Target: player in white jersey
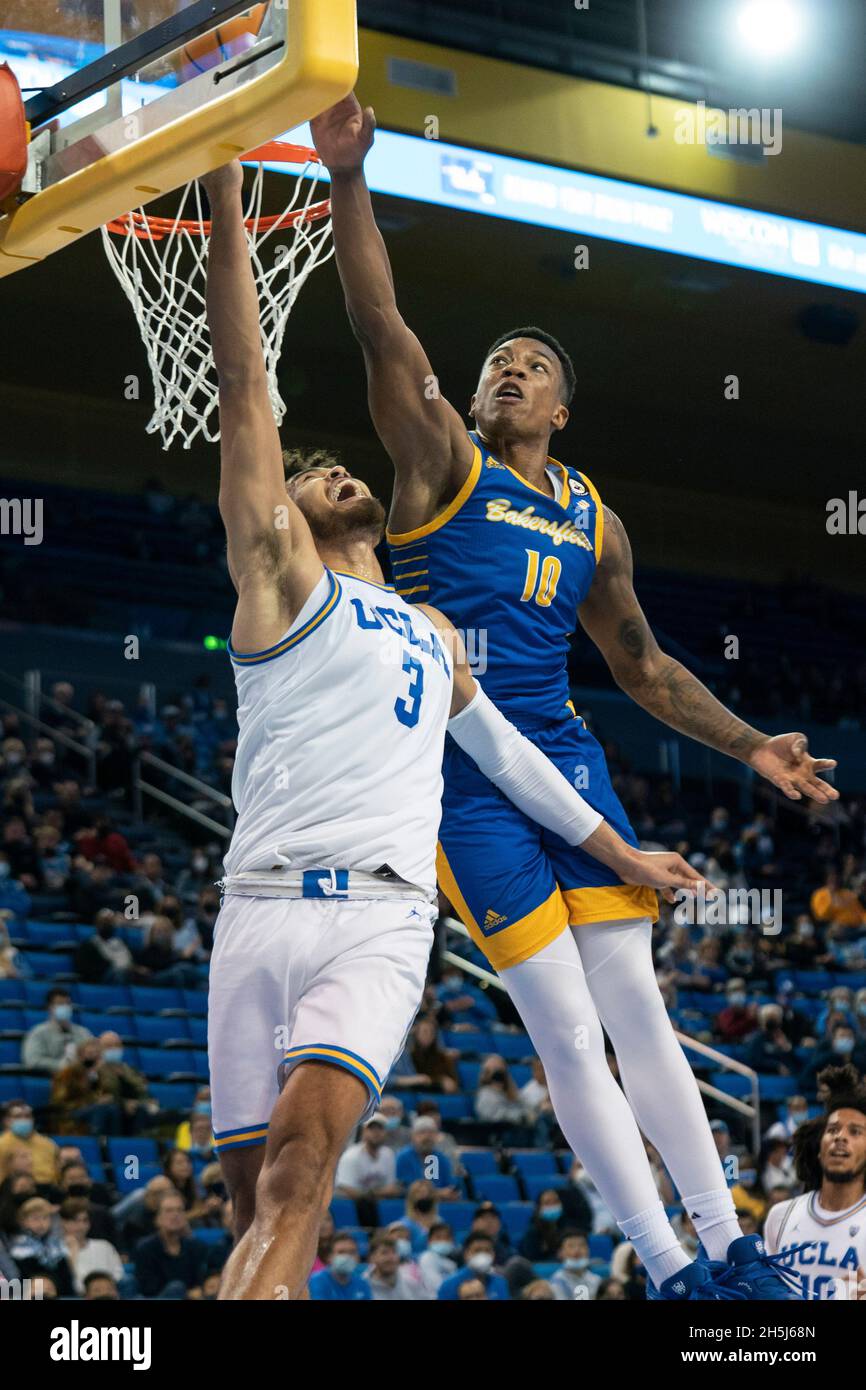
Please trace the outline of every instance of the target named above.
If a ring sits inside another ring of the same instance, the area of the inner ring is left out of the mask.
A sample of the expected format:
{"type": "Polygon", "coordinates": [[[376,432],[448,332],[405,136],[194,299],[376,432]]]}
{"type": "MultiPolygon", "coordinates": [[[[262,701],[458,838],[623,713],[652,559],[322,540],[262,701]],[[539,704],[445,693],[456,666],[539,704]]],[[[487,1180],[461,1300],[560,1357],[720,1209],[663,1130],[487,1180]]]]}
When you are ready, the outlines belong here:
{"type": "Polygon", "coordinates": [[[640,854],[611,830],[551,762],[504,719],[476,685],[450,623],[433,608],[410,605],[385,584],[374,550],[384,530],[384,507],[340,465],[308,467],[287,481],[266,385],[256,298],[241,213],[241,167],[235,164],[205,179],[214,218],[209,254],[208,315],[220,385],[221,462],[220,509],[227,530],[229,570],[238,595],[230,646],[239,695],[239,736],[233,790],[239,818],[228,855],[210,972],[209,1047],[214,1132],[240,1238],[225,1270],[221,1298],[302,1298],[339,1156],[358,1121],[375,1107],[421,1001],[431,942],[445,724],[491,780],[523,810],[633,880],[672,891],[704,881],[676,854],[640,854]]]}
{"type": "Polygon", "coordinates": [[[866,1088],[851,1065],[825,1069],[818,1080],[830,1090],[824,1116],[801,1126],[794,1135],[793,1146],[798,1177],[807,1186],[803,1195],[773,1205],[766,1219],[764,1237],[770,1255],[782,1255],[781,1266],[800,1278],[805,1299],[866,1300],[866,1088]]]}

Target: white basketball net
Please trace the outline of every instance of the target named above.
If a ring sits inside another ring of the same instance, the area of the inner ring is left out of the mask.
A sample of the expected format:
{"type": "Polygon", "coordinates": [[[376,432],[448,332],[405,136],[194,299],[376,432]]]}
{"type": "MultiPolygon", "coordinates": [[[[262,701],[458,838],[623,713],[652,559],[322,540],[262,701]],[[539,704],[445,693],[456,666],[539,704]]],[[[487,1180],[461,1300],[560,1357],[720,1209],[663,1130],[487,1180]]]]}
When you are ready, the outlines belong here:
{"type": "MultiPolygon", "coordinates": [[[[199,182],[191,181],[183,191],[175,218],[149,217],[142,208],[101,229],[106,256],[132,306],[146,350],[154,388],[154,412],[147,426],[148,433],[161,433],[164,450],[180,435],[187,450],[199,434],[212,443],[219,439],[218,386],[206,313],[206,284],[209,243],[207,216],[199,182]]],[[[310,157],[294,182],[292,201],[279,217],[261,217],[264,163],[258,163],[245,210],[245,223],[251,263],[259,297],[261,334],[270,401],[278,427],[287,411],[275,379],[286,325],[299,291],[314,268],[334,255],[327,205],[315,199],[321,166],[310,157]]]]}

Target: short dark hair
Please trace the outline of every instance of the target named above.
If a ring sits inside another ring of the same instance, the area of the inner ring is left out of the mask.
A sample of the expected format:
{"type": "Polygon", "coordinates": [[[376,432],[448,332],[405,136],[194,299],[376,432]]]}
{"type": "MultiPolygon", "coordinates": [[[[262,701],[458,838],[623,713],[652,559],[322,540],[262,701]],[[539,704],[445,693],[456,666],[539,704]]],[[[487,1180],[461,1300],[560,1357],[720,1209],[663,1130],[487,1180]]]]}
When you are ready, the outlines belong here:
{"type": "Polygon", "coordinates": [[[349,1229],[342,1229],[334,1232],[330,1239],[331,1249],[339,1242],[350,1242],[359,1250],[358,1241],[349,1229]]]}
{"type": "Polygon", "coordinates": [[[72,997],[69,989],[64,987],[54,987],[47,992],[46,999],[46,1007],[50,1007],[53,1001],[58,998],[68,998],[71,1002],[72,997]]]}
{"type": "Polygon", "coordinates": [[[471,1230],[463,1245],[464,1253],[471,1246],[478,1243],[485,1243],[495,1250],[495,1243],[492,1237],[483,1232],[471,1230]]]}
{"type": "Polygon", "coordinates": [[[829,1091],[823,1115],[800,1125],[793,1134],[791,1144],[796,1175],[807,1191],[818,1190],[823,1180],[823,1172],[820,1162],[820,1147],[829,1118],[836,1111],[842,1109],[854,1109],[866,1116],[866,1088],[853,1064],[830,1066],[818,1073],[817,1082],[829,1091]]]}
{"type": "Polygon", "coordinates": [[[333,452],[325,449],[306,449],[294,448],[283,450],[282,456],[284,473],[284,477],[286,481],[295,476],[311,469],[318,468],[329,469],[340,464],[339,456],[333,452]]]}
{"type": "Polygon", "coordinates": [[[85,1290],[88,1290],[94,1281],[101,1280],[106,1280],[116,1287],[116,1281],[113,1275],[106,1271],[100,1270],[93,1270],[85,1276],[82,1282],[85,1290]]]}
{"type": "Polygon", "coordinates": [[[547,332],[535,326],[528,326],[513,329],[499,336],[490,346],[485,357],[485,362],[497,348],[510,341],[519,338],[533,339],[542,342],[553,351],[559,361],[563,378],[563,403],[569,405],[574,395],[576,384],[576,374],[572,360],[560,342],[547,332]]]}

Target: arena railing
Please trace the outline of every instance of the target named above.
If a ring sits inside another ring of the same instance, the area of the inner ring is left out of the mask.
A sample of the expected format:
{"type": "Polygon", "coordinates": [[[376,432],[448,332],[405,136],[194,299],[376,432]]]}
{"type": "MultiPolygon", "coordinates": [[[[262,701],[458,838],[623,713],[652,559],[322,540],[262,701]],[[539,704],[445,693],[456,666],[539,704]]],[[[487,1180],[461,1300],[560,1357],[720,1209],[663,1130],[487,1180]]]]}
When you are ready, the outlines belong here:
{"type": "Polygon", "coordinates": [[[0,709],[13,713],[20,719],[37,729],[40,734],[58,743],[80,756],[86,764],[88,781],[92,786],[96,779],[96,754],[95,749],[84,744],[39,719],[25,709],[0,697],[0,709]]]}
{"type": "Polygon", "coordinates": [[[156,800],[228,841],[231,837],[234,824],[234,808],[231,798],[194,776],[178,768],[149,752],[143,751],[135,755],[132,774],[133,812],[138,820],[143,820],[143,805],[145,795],[156,800]],[[215,804],[225,812],[227,824],[219,822],[194,805],[190,805],[151,781],[146,780],[142,774],[143,766],[191,788],[199,797],[215,804]]]}
{"type": "MultiPolygon", "coordinates": [[[[696,1051],[711,1061],[720,1070],[729,1070],[748,1077],[750,1087],[750,1098],[748,1102],[728,1094],[701,1078],[695,1078],[702,1094],[742,1116],[749,1122],[754,1152],[759,1152],[761,1143],[760,1097],[758,1073],[744,1064],[729,1057],[708,1045],[674,1029],[674,1033],[684,1050],[696,1051]]],[[[446,948],[442,953],[442,960],[495,989],[507,993],[506,987],[496,974],[446,948]]],[[[463,924],[452,918],[446,918],[447,930],[471,941],[470,934],[463,924]]]]}

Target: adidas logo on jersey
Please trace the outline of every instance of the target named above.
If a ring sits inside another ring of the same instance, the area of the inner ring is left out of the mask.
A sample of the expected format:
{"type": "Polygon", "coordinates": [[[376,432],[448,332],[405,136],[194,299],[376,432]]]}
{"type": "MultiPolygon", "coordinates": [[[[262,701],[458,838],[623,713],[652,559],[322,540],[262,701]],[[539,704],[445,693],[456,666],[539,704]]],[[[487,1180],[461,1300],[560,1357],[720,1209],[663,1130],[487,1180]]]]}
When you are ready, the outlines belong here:
{"type": "Polygon", "coordinates": [[[492,909],[488,909],[486,913],[483,925],[485,929],[490,929],[500,925],[507,920],[506,916],[498,914],[492,909]]]}

